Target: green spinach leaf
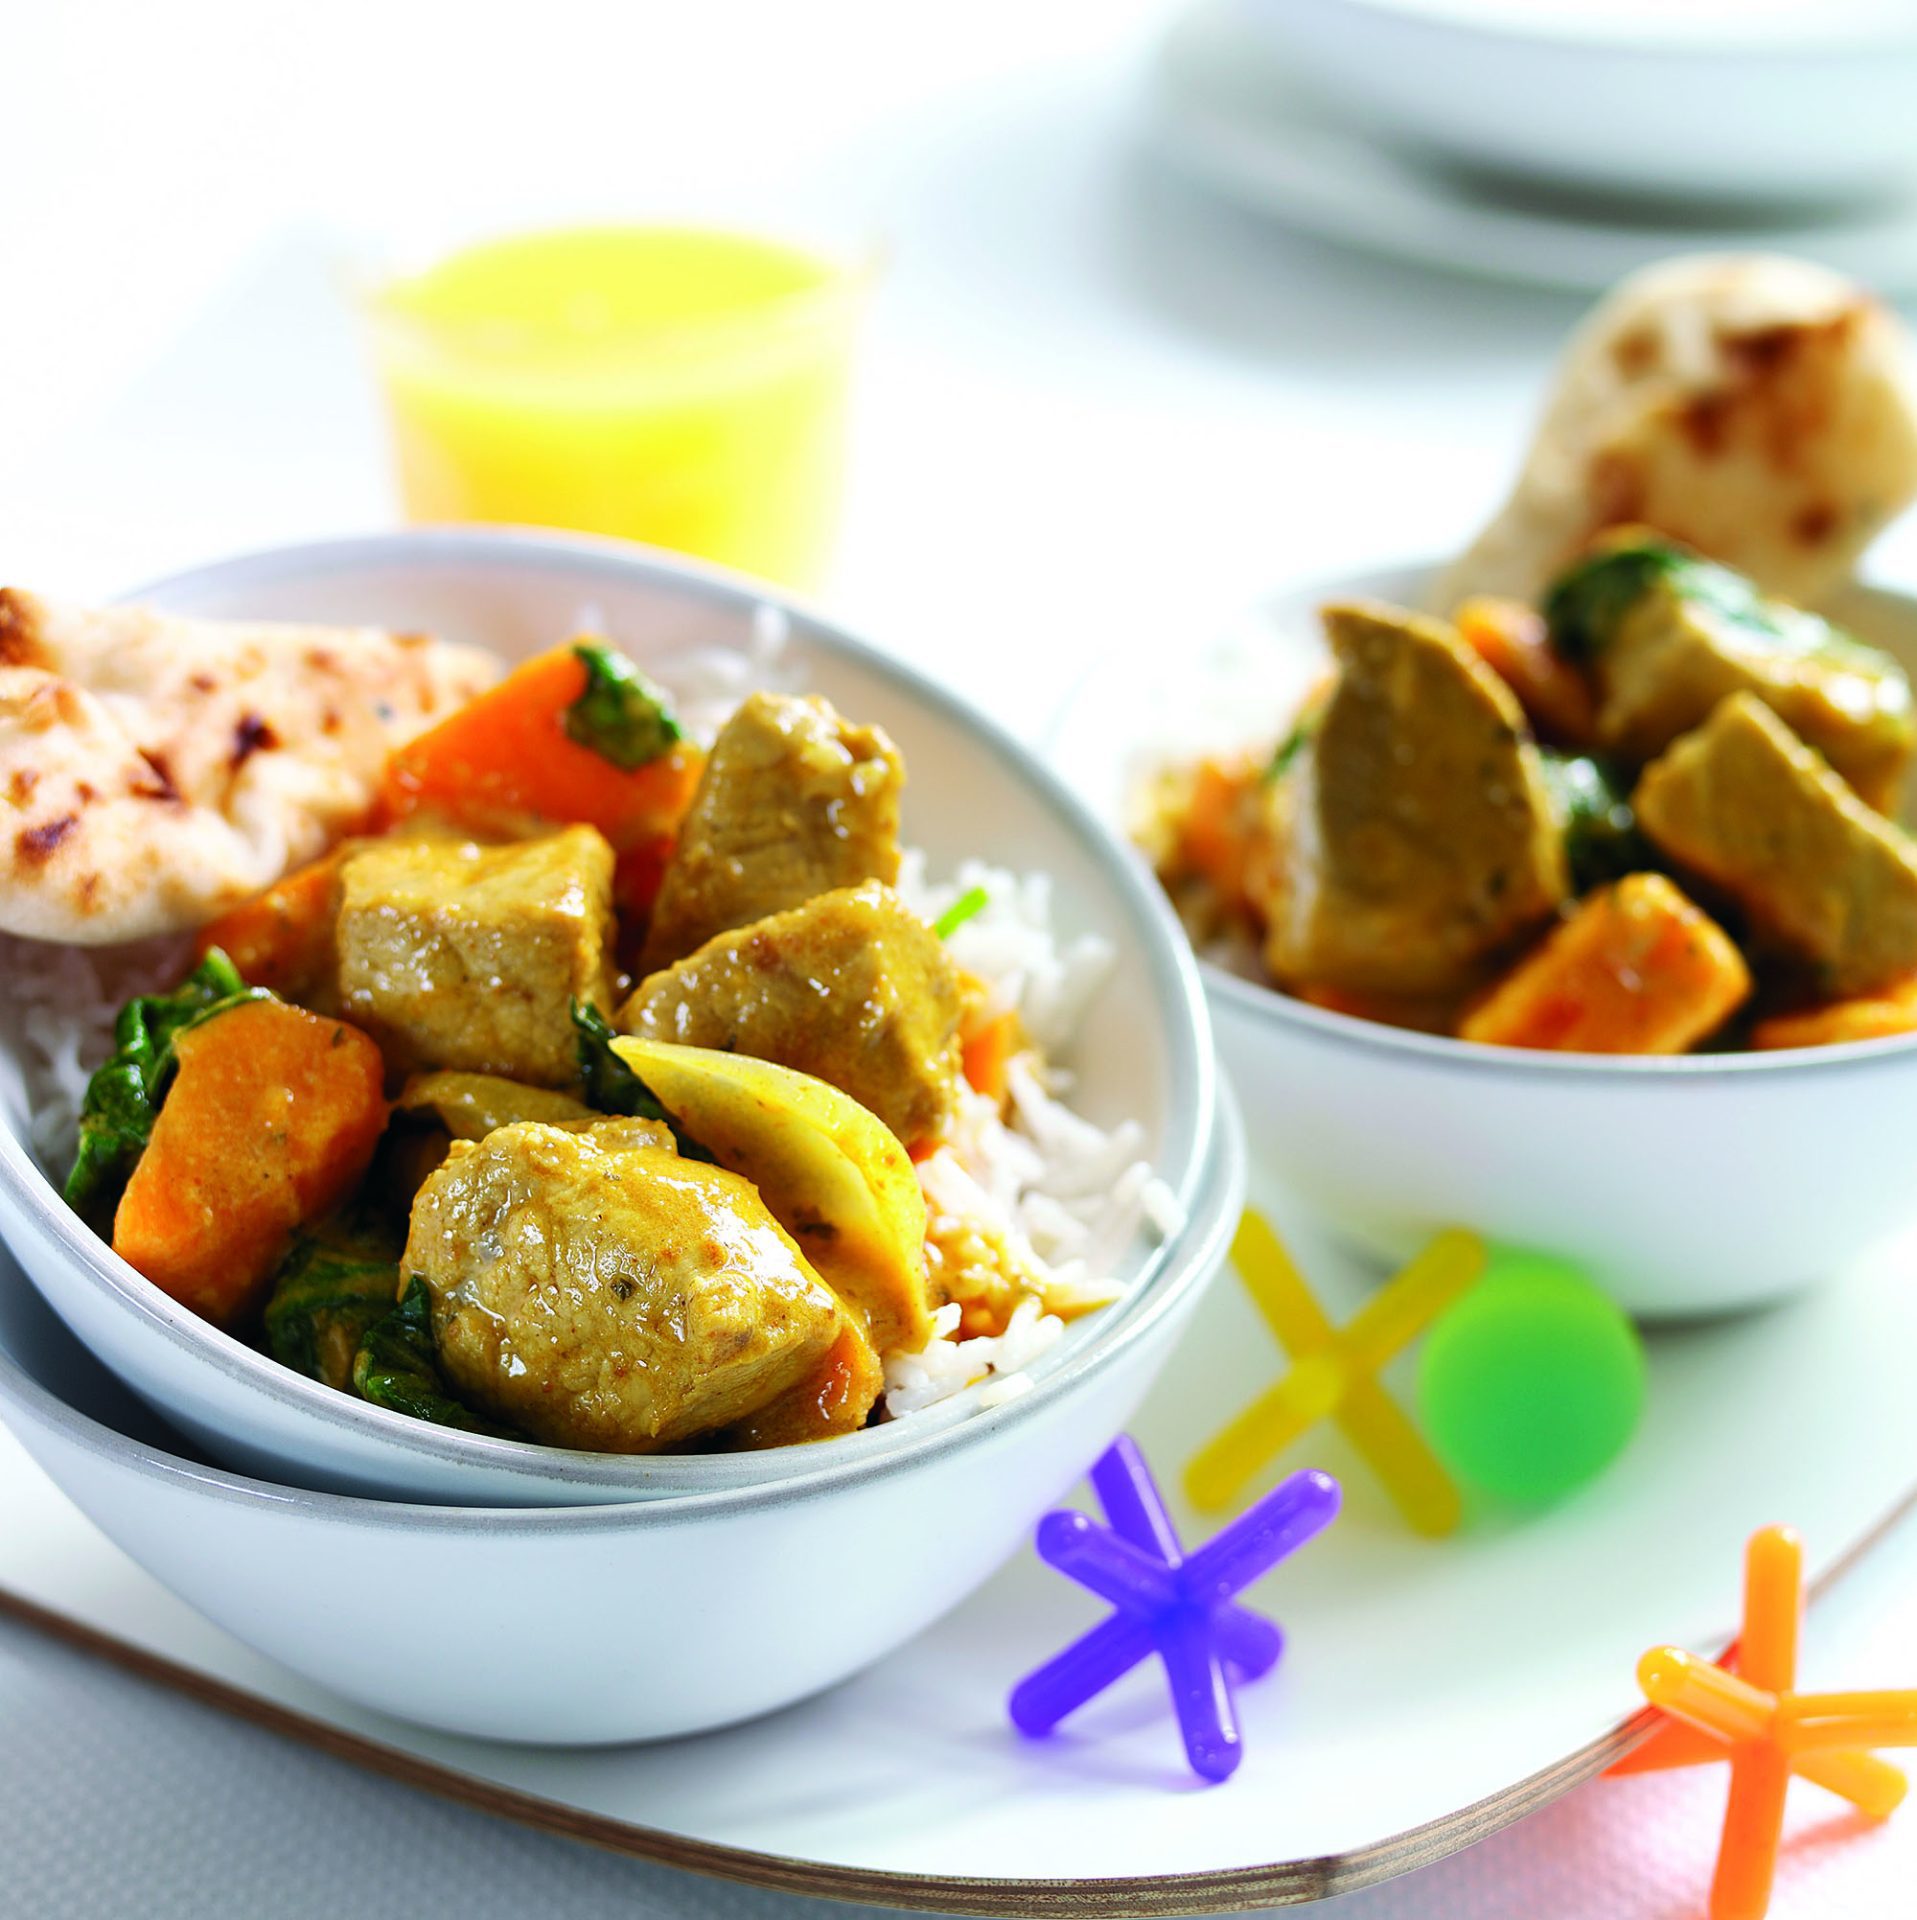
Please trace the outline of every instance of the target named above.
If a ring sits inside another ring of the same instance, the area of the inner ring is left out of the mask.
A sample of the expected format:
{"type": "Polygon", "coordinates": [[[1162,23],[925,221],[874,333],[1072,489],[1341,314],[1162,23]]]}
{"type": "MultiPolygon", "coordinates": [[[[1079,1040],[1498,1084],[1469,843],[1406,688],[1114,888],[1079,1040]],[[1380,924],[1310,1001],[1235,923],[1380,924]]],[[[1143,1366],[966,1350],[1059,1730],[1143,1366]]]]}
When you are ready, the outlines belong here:
{"type": "Polygon", "coordinates": [[[398,1292],[397,1252],[356,1240],[338,1244],[318,1233],[298,1237],[280,1269],[263,1316],[267,1350],[281,1363],[337,1389],[352,1391],[355,1358],[369,1329],[393,1310],[398,1292]]]}
{"type": "Polygon", "coordinates": [[[1663,581],[1682,585],[1694,559],[1682,549],[1652,538],[1612,544],[1574,564],[1552,584],[1542,606],[1553,646],[1567,660],[1586,663],[1610,644],[1626,616],[1652,588],[1663,581]]]}
{"type": "Polygon", "coordinates": [[[627,772],[659,759],[685,737],[662,692],[631,660],[600,642],[583,640],[572,648],[586,670],[586,689],[566,710],[563,725],[567,736],[627,772]]]}
{"type": "Polygon", "coordinates": [[[1670,542],[1645,537],[1608,546],[1574,565],[1555,582],[1545,598],[1544,611],[1554,648],[1567,659],[1586,663],[1611,644],[1630,611],[1652,592],[1669,592],[1705,622],[1713,622],[1767,648],[1816,659],[1871,678],[1902,680],[1901,671],[1890,657],[1817,616],[1768,597],[1746,576],[1670,542]]]}
{"type": "Polygon", "coordinates": [[[63,1190],[68,1204],[99,1231],[106,1231],[121,1193],[150,1136],[175,1059],[174,1044],[181,1033],[234,1005],[274,997],[265,989],[248,987],[225,952],[213,947],[181,985],[169,993],[136,997],[123,1007],[115,1023],[115,1051],[91,1077],[82,1107],[77,1155],[63,1190]]]}
{"type": "Polygon", "coordinates": [[[670,1121],[665,1109],[629,1066],[612,1049],[611,1042],[619,1036],[599,1010],[576,999],[571,1002],[571,1015],[577,1036],[579,1059],[586,1103],[598,1112],[666,1121],[670,1121]]]}
{"type": "Polygon", "coordinates": [[[600,1113],[655,1120],[668,1127],[681,1157],[710,1164],[714,1156],[682,1129],[636,1073],[612,1049],[612,1041],[619,1037],[604,1016],[591,1006],[574,999],[570,1008],[578,1039],[579,1057],[586,1103],[600,1113]]]}
{"type": "Polygon", "coordinates": [[[1660,871],[1662,862],[1639,829],[1625,789],[1603,763],[1587,756],[1562,754],[1548,749],[1541,752],[1543,779],[1562,833],[1574,891],[1580,895],[1632,872],[1660,871]]]}
{"type": "Polygon", "coordinates": [[[484,1419],[463,1405],[451,1392],[440,1369],[431,1318],[431,1296],[422,1278],[412,1275],[400,1300],[366,1330],[352,1365],[352,1385],[370,1403],[448,1428],[506,1438],[520,1437],[512,1428],[484,1419]]]}

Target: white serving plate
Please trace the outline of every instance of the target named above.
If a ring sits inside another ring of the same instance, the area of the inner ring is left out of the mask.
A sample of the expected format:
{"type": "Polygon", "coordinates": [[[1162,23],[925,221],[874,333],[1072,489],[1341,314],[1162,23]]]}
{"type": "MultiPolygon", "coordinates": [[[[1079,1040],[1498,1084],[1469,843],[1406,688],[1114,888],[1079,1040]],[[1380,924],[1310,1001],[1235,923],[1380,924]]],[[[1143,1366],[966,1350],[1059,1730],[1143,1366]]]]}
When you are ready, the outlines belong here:
{"type": "MultiPolygon", "coordinates": [[[[1161,1682],[1149,1668],[1038,1746],[1011,1733],[1002,1704],[1009,1683],[1095,1619],[1095,1602],[1022,1552],[975,1597],[922,1637],[846,1685],[769,1719],[691,1740],[612,1750],[531,1749],[423,1733],[313,1687],[204,1622],[107,1544],[0,1435],[0,1606],[173,1686],[345,1758],[488,1810],[669,1864],[806,1893],[940,1911],[1071,1915],[1199,1913],[1322,1897],[1400,1873],[1466,1846],[1592,1776],[1643,1733],[1633,1676],[1637,1655],[1662,1640],[1714,1648],[1735,1625],[1741,1541],[1757,1525],[1786,1520],[1801,1528],[1821,1576],[1847,1567],[1909,1500],[1917,1452],[1917,1399],[1907,1387],[1917,1305],[1909,1248],[1787,1305],[1729,1323],[1653,1336],[1648,1417],[1620,1463],[1578,1499],[1534,1521],[1478,1514],[1452,1542],[1414,1539],[1333,1435],[1313,1437],[1270,1473],[1315,1463],[1345,1476],[1347,1507],[1333,1527],[1253,1591],[1290,1635],[1278,1673],[1240,1693],[1248,1756],[1232,1782],[1202,1789],[1184,1772],[1161,1682]]],[[[1176,1495],[1177,1469],[1223,1417],[1271,1379],[1277,1356],[1241,1290],[1215,1286],[1133,1428],[1163,1474],[1188,1541],[1204,1532],[1176,1495]]],[[[49,1320],[8,1264],[14,1348],[30,1325],[37,1369],[78,1408],[131,1432],[156,1432],[142,1411],[49,1320]]],[[[1374,1280],[1283,1213],[1289,1234],[1335,1318],[1345,1317],[1374,1280]]],[[[1807,1684],[1891,1684],[1917,1675],[1856,1669],[1817,1638],[1813,1614],[1807,1684]]]]}
{"type": "MultiPolygon", "coordinates": [[[[1812,1284],[1917,1225],[1917,1188],[1910,1179],[1907,1116],[1917,1104],[1917,1035],[1787,1052],[1700,1054],[1671,1059],[1576,1056],[1491,1047],[1400,1031],[1307,1004],[1209,962],[1202,966],[1220,1048],[1244,1112],[1253,1161],[1307,1194],[1319,1215],[1380,1258],[1403,1259],[1443,1226],[1460,1221],[1505,1244],[1543,1248],[1580,1262],[1632,1314],[1668,1318],[1737,1310],[1812,1284]]],[[[1278,739],[1304,691],[1329,668],[1317,611],[1331,597],[1423,605],[1434,569],[1408,566],[1280,591],[1198,649],[1102,663],[1089,674],[1053,732],[1053,763],[1121,831],[1139,778],[1165,757],[1278,739]]],[[[1917,669],[1917,600],[1885,590],[1855,589],[1832,614],[1917,669]]]]}

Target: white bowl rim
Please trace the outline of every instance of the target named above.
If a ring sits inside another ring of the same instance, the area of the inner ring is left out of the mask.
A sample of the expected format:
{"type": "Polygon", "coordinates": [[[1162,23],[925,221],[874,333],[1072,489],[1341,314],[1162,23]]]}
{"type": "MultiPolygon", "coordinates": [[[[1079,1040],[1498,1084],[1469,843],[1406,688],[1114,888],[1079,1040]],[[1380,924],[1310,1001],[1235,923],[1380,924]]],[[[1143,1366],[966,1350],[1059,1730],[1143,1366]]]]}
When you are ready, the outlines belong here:
{"type": "MultiPolygon", "coordinates": [[[[1190,1046],[1172,1045],[1167,1129],[1191,1136],[1185,1162],[1172,1185],[1189,1225],[1219,1146],[1219,1077],[1205,992],[1188,942],[1156,883],[1122,848],[1088,805],[1032,750],[938,682],[850,632],[801,598],[739,573],[636,543],[536,529],[487,526],[414,529],[284,545],[166,575],[121,596],[129,601],[189,592],[214,582],[239,589],[312,567],[353,568],[415,560],[506,564],[565,573],[600,571],[684,591],[727,608],[773,606],[805,622],[809,640],[848,658],[967,732],[989,753],[1017,768],[1073,831],[1117,897],[1153,936],[1146,958],[1160,998],[1187,1017],[1190,1046]]],[[[600,1454],[442,1428],[366,1403],[296,1373],[202,1320],[145,1281],[74,1215],[10,1129],[0,1126],[0,1192],[35,1222],[94,1290],[140,1318],[179,1352],[318,1420],[396,1443],[452,1466],[489,1467],[557,1483],[631,1488],[644,1504],[740,1498],[788,1480],[812,1481],[915,1455],[931,1441],[969,1433],[988,1416],[975,1405],[982,1383],[905,1419],[810,1445],[823,1459],[817,1468],[708,1489],[699,1485],[701,1465],[715,1456],[735,1465],[742,1456],[600,1454]]],[[[1010,1413],[1045,1397],[1155,1316],[1154,1301],[1179,1266],[1182,1233],[1158,1245],[1121,1300],[1100,1311],[1082,1339],[1002,1410],[1010,1413]]]]}
{"type": "MultiPolygon", "coordinates": [[[[1818,1046],[1672,1056],[1624,1056],[1511,1048],[1397,1027],[1308,1003],[1201,957],[1198,965],[1207,993],[1238,1014],[1280,1026],[1297,1027],[1318,1040],[1491,1077],[1635,1081],[1677,1080],[1692,1082],[1756,1075],[1794,1080],[1891,1068],[1917,1050],[1917,1033],[1818,1046]]],[[[1409,593],[1411,582],[1432,580],[1445,562],[1426,559],[1372,564],[1330,576],[1314,576],[1264,592],[1235,618],[1270,622],[1322,599],[1357,598],[1389,599],[1409,593]]],[[[1917,625],[1917,594],[1871,581],[1852,580],[1843,590],[1899,607],[1917,625]]],[[[1077,707],[1110,663],[1087,668],[1066,698],[1047,740],[1051,745],[1065,732],[1077,707]]],[[[1136,848],[1127,849],[1140,868],[1150,869],[1136,848]]]]}
{"type": "MultiPolygon", "coordinates": [[[[951,1426],[921,1435],[909,1446],[844,1467],[729,1488],[655,1499],[533,1506],[488,1506],[400,1500],[292,1486],[181,1457],[81,1411],[33,1376],[10,1352],[0,1346],[0,1407],[10,1407],[111,1466],[227,1503],[290,1510],[329,1524],[470,1535],[524,1532],[539,1535],[669,1528],[817,1499],[910,1471],[925,1453],[967,1435],[977,1439],[1023,1423],[1036,1408],[1038,1388],[951,1426]]],[[[1095,1350],[1088,1341],[1049,1380],[1074,1383],[1167,1315],[1221,1262],[1237,1225],[1246,1149],[1242,1121],[1228,1092],[1221,1097],[1217,1143],[1176,1261],[1165,1268],[1151,1297],[1114,1338],[1095,1350]]],[[[32,1287],[13,1252],[0,1243],[0,1284],[32,1287]]],[[[85,1344],[62,1322],[62,1336],[85,1344]]]]}

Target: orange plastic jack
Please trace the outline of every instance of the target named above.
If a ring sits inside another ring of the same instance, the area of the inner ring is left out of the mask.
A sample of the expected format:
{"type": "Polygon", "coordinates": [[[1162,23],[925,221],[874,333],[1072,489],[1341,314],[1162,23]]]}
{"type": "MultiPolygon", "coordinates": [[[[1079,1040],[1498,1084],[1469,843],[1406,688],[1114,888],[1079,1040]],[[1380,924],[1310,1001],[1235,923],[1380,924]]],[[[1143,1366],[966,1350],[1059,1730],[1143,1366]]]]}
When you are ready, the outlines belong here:
{"type": "Polygon", "coordinates": [[[1416,1531],[1440,1537],[1458,1526],[1462,1507],[1456,1488],[1411,1421],[1376,1378],[1380,1370],[1474,1282],[1485,1264],[1485,1246],[1477,1236],[1458,1229],[1442,1232],[1363,1306],[1343,1330],[1333,1328],[1272,1226],[1258,1212],[1246,1211],[1234,1239],[1231,1257],[1263,1317],[1294,1362],[1290,1371],[1207,1443],[1186,1467],[1185,1486],[1192,1503],[1203,1511],[1225,1507],[1261,1468],[1321,1419],[1335,1418],[1416,1531]]]}
{"type": "Polygon", "coordinates": [[[1761,1920],[1769,1906],[1789,1779],[1795,1773],[1838,1794],[1871,1818],[1884,1819],[1902,1802],[1908,1785],[1902,1772],[1864,1749],[1880,1746],[1917,1746],[1917,1690],[1886,1690],[1812,1695],[1794,1691],[1803,1596],[1801,1541],[1791,1530],[1775,1526],[1756,1533],[1747,1546],[1743,1630],[1734,1650],[1735,1672],[1673,1647],[1653,1648],[1639,1664],[1639,1681],[1647,1699],[1673,1719],[1641,1749],[1610,1770],[1619,1775],[1729,1759],[1732,1779],[1710,1903],[1711,1920],[1761,1920]]]}

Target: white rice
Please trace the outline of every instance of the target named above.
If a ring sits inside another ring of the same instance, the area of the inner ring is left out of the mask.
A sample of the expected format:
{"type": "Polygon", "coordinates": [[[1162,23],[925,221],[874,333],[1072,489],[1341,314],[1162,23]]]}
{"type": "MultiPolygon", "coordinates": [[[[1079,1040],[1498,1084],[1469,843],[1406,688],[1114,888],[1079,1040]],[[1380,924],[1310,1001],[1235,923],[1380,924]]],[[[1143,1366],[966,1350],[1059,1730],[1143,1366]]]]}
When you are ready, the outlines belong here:
{"type": "Polygon", "coordinates": [[[1184,1224],[1178,1200],[1145,1160],[1143,1127],[1130,1119],[1106,1131],[1067,1105],[1072,1077],[1051,1062],[1068,1055],[1086,1008],[1107,977],[1114,957],[1108,942],[1092,934],[1061,944],[1052,926],[1050,878],[967,861],[949,883],[928,880],[923,854],[908,849],[902,860],[898,891],[913,909],[932,921],[974,887],[984,892],[986,905],[947,939],[953,960],[984,982],[992,1010],[1014,1012],[1047,1063],[1042,1072],[1031,1054],[1013,1059],[1008,1074],[1010,1098],[1005,1116],[993,1100],[962,1087],[951,1137],[918,1168],[930,1215],[977,1222],[1000,1236],[1037,1284],[999,1335],[958,1339],[959,1307],[941,1308],[928,1346],[887,1363],[886,1409],[894,1418],[940,1401],[983,1379],[982,1404],[999,1404],[1030,1384],[1023,1371],[1064,1336],[1064,1315],[1108,1304],[1123,1291],[1114,1275],[1142,1231],[1168,1238],[1184,1224]]]}
{"type": "MultiPolygon", "coordinates": [[[[1111,971],[1113,951],[1096,935],[1061,942],[1052,927],[1050,878],[967,861],[949,882],[929,879],[922,853],[905,853],[898,889],[913,909],[932,921],[972,888],[983,889],[987,904],[948,938],[953,960],[984,983],[992,1012],[1015,1012],[1037,1051],[1010,1063],[1008,1111],[962,1084],[951,1138],[917,1168],[932,1218],[971,1222],[1000,1237],[1034,1284],[998,1335],[959,1338],[960,1305],[940,1308],[928,1346],[887,1364],[885,1404],[893,1418],[933,1405],[983,1380],[980,1405],[1000,1405],[1030,1387],[1028,1368],[1063,1338],[1066,1317],[1109,1303],[1123,1291],[1115,1275],[1141,1234],[1168,1239],[1184,1224],[1180,1205],[1144,1159],[1144,1131],[1135,1121],[1100,1129],[1070,1107],[1071,1076],[1053,1062],[1070,1054],[1084,1011],[1111,971]]],[[[0,1038],[20,1063],[32,1151],[56,1185],[72,1161],[87,1078],[110,1050],[115,1013],[128,997],[172,985],[186,969],[191,942],[177,938],[95,951],[0,937],[0,1038]]],[[[651,661],[655,677],[671,688],[688,731],[707,740],[747,692],[790,680],[783,658],[787,622],[778,609],[764,607],[747,650],[700,647],[651,661]]],[[[599,630],[588,612],[580,626],[599,630]]]]}
{"type": "Polygon", "coordinates": [[[57,946],[0,935],[0,1039],[19,1063],[28,1121],[27,1142],[55,1185],[63,1181],[76,1149],[78,1119],[89,1076],[112,1049],[115,1015],[127,998],[173,985],[190,964],[190,941],[180,938],[149,941],[125,947],[93,949],[57,946]]]}

